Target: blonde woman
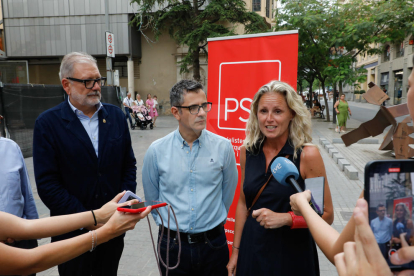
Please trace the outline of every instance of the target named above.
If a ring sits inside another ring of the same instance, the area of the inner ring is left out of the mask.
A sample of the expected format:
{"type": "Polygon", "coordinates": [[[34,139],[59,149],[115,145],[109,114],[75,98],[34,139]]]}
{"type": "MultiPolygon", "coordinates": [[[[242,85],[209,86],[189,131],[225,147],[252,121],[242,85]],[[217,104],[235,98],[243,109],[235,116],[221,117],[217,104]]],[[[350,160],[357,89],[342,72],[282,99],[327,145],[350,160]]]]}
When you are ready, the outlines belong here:
{"type": "MultiPolygon", "coordinates": [[[[289,158],[297,167],[300,174],[298,181],[299,185],[304,189],[304,179],[322,176],[327,177],[322,159],[317,147],[311,144],[311,121],[309,117],[309,112],[303,104],[301,98],[290,85],[279,81],[273,81],[260,88],[254,97],[251,107],[246,129],[246,138],[241,150],[240,164],[242,173],[240,195],[236,212],[235,231],[232,255],[227,266],[229,275],[319,275],[319,267],[316,246],[308,229],[297,229],[306,226],[306,222],[292,213],[289,203],[289,197],[296,192],[292,187],[286,187],[279,183],[272,177],[254,205],[252,203],[259,190],[271,176],[270,165],[275,158],[280,156],[289,158]],[[250,215],[247,210],[252,206],[250,215]]],[[[325,180],[325,202],[323,219],[330,224],[333,222],[333,207],[328,184],[325,180]]]]}
{"type": "Polygon", "coordinates": [[[400,236],[400,234],[405,233],[407,233],[406,237],[407,241],[408,241],[411,236],[411,232],[413,228],[413,223],[410,217],[410,212],[406,204],[405,204],[401,202],[401,203],[396,204],[393,217],[393,229],[392,242],[395,243],[401,243],[400,236]]]}

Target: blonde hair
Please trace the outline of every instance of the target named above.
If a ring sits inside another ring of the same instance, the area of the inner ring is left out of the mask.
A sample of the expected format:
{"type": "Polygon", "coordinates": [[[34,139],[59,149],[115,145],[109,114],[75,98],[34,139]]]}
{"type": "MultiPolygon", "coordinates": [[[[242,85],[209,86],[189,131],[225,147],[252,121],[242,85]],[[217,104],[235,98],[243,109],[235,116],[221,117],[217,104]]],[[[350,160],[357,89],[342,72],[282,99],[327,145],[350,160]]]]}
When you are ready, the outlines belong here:
{"type": "Polygon", "coordinates": [[[410,212],[408,207],[405,203],[401,202],[397,204],[396,205],[394,210],[393,221],[394,221],[398,219],[396,214],[396,210],[398,206],[402,206],[405,213],[404,216],[404,221],[408,221],[406,220],[410,219],[410,212]]]}
{"type": "Polygon", "coordinates": [[[289,125],[289,138],[293,144],[294,150],[294,154],[293,159],[297,158],[297,150],[302,147],[312,142],[311,129],[311,122],[310,115],[303,103],[302,99],[290,85],[284,82],[278,81],[271,81],[271,82],[261,87],[255,95],[251,104],[250,111],[250,115],[246,127],[246,138],[243,144],[247,150],[252,151],[254,147],[259,145],[264,142],[265,137],[260,130],[257,115],[259,102],[261,98],[265,93],[269,93],[271,92],[280,94],[284,96],[288,106],[294,116],[289,125]]]}

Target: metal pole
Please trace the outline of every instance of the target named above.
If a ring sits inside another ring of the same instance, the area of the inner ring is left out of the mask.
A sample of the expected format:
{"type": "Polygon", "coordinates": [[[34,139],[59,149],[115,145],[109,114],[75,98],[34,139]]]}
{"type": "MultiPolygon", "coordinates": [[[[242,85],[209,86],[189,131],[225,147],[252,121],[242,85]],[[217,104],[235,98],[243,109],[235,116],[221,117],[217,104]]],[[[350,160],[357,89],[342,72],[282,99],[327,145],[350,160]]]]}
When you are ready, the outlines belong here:
{"type": "MultiPolygon", "coordinates": [[[[112,86],[113,85],[112,68],[112,61],[111,57],[106,57],[106,62],[107,80],[107,84],[108,86],[112,86]]],[[[105,13],[106,29],[109,33],[110,32],[109,17],[109,7],[108,0],[105,0],[105,13]]],[[[105,40],[105,44],[106,46],[106,42],[105,40]]]]}

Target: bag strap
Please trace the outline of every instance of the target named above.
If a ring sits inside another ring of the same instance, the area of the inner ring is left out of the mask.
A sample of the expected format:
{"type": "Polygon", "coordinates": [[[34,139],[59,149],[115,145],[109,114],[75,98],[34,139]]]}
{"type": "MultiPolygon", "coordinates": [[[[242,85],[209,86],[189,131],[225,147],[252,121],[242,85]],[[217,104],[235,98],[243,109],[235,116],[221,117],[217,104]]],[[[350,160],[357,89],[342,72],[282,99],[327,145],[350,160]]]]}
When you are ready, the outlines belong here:
{"type": "MultiPolygon", "coordinates": [[[[252,203],[252,204],[248,210],[247,209],[248,215],[249,215],[252,208],[258,199],[265,188],[269,182],[270,180],[273,176],[271,173],[267,181],[266,182],[261,188],[258,192],[252,203]]],[[[285,158],[289,159],[289,155],[286,155],[285,158]]]]}

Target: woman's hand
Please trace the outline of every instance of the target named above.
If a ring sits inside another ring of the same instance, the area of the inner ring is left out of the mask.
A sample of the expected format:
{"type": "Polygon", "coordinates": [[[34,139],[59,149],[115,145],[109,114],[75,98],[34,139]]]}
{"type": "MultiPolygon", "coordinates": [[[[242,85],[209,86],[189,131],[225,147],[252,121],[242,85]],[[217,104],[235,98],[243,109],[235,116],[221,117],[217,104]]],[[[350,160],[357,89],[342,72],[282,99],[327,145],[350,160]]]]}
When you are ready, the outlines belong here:
{"type": "Polygon", "coordinates": [[[336,113],[339,114],[340,114],[339,110],[336,110],[336,113]]]}
{"type": "Polygon", "coordinates": [[[255,218],[260,224],[260,225],[267,229],[272,229],[279,228],[283,226],[288,225],[290,226],[292,223],[292,219],[289,213],[277,213],[265,208],[260,208],[262,209],[254,210],[251,217],[255,218]]]}
{"type": "Polygon", "coordinates": [[[309,203],[311,199],[311,192],[308,190],[305,191],[300,193],[298,193],[291,195],[290,200],[291,209],[294,213],[294,214],[298,216],[302,216],[301,211],[303,204],[309,205],[309,203]]]}
{"type": "Polygon", "coordinates": [[[238,257],[239,249],[237,249],[233,248],[232,254],[230,258],[229,262],[226,267],[228,271],[228,276],[235,276],[236,274],[237,263],[238,257]]]}
{"type": "Polygon", "coordinates": [[[375,275],[388,276],[393,275],[379,248],[374,235],[370,227],[367,216],[368,216],[368,206],[366,201],[362,199],[358,199],[356,208],[355,206],[353,217],[355,221],[355,242],[348,242],[344,244],[344,252],[336,255],[335,258],[335,265],[340,276],[375,275]]]}
{"type": "Polygon", "coordinates": [[[126,232],[126,231],[134,229],[136,224],[142,219],[146,217],[151,211],[151,206],[148,206],[144,212],[135,214],[133,213],[127,213],[116,211],[108,221],[101,229],[107,233],[107,238],[110,239],[114,238],[126,232]]]}
{"type": "Polygon", "coordinates": [[[120,207],[135,204],[140,202],[136,199],[122,203],[118,203],[119,201],[125,193],[126,191],[122,192],[117,195],[110,201],[104,205],[99,209],[95,211],[94,211],[97,221],[100,225],[105,223],[109,220],[119,206],[120,207]]]}

